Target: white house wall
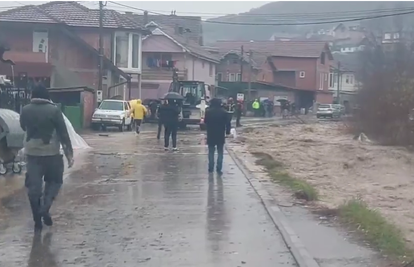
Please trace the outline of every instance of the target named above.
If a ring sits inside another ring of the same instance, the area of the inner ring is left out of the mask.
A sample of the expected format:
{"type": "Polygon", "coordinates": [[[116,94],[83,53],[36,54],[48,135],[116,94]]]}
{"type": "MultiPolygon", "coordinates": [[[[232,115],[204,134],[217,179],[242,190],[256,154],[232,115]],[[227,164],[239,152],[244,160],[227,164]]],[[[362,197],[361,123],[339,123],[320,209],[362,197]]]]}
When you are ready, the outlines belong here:
{"type": "MultiPolygon", "coordinates": [[[[355,78],[353,74],[343,74],[342,77],[342,79],[340,83],[340,91],[343,92],[355,92],[359,89],[358,86],[358,82],[355,81],[355,78]],[[348,75],[352,75],[353,84],[346,83],[346,76],[348,75]]],[[[336,93],[338,86],[337,88],[338,84],[337,77],[334,76],[334,82],[332,88],[330,85],[329,90],[331,91],[335,91],[336,93]]]]}
{"type": "Polygon", "coordinates": [[[186,64],[185,64],[188,71],[188,80],[202,81],[206,83],[206,84],[213,85],[215,84],[215,70],[216,64],[208,61],[203,60],[187,54],[186,57],[186,64]],[[212,75],[210,75],[210,63],[212,66],[212,75]],[[204,68],[203,65],[203,61],[204,63],[204,68]]]}

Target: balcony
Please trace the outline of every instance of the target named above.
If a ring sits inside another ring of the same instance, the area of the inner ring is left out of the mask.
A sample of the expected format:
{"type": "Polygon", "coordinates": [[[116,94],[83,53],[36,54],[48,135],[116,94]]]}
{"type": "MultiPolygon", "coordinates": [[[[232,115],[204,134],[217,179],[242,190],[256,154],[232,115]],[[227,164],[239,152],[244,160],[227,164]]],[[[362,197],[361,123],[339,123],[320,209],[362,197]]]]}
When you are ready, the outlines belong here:
{"type": "MultiPolygon", "coordinates": [[[[161,81],[171,81],[172,79],[173,71],[171,70],[148,69],[144,69],[142,72],[142,80],[161,81]]],[[[179,80],[187,80],[187,70],[178,70],[177,72],[179,80]]]]}

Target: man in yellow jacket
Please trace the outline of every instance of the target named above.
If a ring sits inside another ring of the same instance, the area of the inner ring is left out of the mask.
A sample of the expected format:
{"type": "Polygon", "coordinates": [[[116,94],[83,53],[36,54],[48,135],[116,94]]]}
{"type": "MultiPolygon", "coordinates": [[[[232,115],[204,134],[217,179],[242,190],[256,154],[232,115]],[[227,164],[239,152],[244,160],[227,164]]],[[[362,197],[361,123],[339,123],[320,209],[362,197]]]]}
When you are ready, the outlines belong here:
{"type": "Polygon", "coordinates": [[[131,108],[131,111],[133,115],[134,120],[136,127],[136,133],[139,134],[140,132],[140,127],[143,120],[147,112],[146,106],[142,105],[142,101],[139,99],[137,99],[133,104],[131,108]]]}

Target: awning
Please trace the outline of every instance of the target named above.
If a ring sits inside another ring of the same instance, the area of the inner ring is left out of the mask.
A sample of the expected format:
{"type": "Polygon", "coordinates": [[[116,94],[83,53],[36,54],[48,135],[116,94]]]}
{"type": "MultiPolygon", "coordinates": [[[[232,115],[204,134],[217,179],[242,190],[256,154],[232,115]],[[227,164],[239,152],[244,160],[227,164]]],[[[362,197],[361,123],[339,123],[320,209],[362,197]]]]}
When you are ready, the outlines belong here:
{"type": "MultiPolygon", "coordinates": [[[[16,65],[13,66],[14,70],[14,75],[18,77],[20,73],[26,73],[28,77],[52,77],[53,67],[54,66],[49,63],[31,62],[15,62],[16,65]]],[[[0,75],[3,75],[12,76],[12,69],[11,65],[2,63],[0,63],[0,75]]]]}

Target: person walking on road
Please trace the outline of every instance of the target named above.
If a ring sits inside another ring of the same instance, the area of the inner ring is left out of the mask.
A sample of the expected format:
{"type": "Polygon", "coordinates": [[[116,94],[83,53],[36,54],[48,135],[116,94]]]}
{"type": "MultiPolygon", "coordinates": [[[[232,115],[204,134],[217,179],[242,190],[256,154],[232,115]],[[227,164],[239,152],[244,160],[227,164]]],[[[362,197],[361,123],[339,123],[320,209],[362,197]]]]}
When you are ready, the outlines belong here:
{"type": "Polygon", "coordinates": [[[68,163],[68,167],[71,168],[74,162],[73,155],[73,149],[66,125],[61,111],[57,106],[50,101],[50,97],[46,87],[39,85],[33,89],[30,104],[23,107],[20,117],[20,126],[25,131],[24,150],[27,160],[27,168],[25,184],[28,190],[28,196],[33,216],[35,233],[41,231],[43,227],[42,220],[45,225],[50,226],[53,224],[52,218],[49,212],[53,202],[57,196],[63,182],[64,162],[60,150],[61,144],[68,163]],[[43,181],[46,183],[43,192],[43,181]]]}
{"type": "Polygon", "coordinates": [[[240,127],[242,126],[240,122],[242,113],[243,111],[243,107],[242,100],[238,100],[235,108],[236,118],[236,127],[240,127]]]}
{"type": "Polygon", "coordinates": [[[142,103],[140,99],[137,99],[135,103],[132,107],[131,113],[132,112],[134,116],[134,120],[136,128],[136,133],[139,134],[140,132],[141,123],[142,123],[147,112],[147,110],[146,108],[142,103]]]}
{"type": "Polygon", "coordinates": [[[163,118],[161,118],[161,114],[160,109],[164,106],[162,105],[167,105],[167,103],[163,100],[160,101],[162,102],[158,105],[156,113],[157,113],[157,117],[158,119],[157,124],[158,122],[157,137],[158,141],[160,138],[161,133],[163,125],[163,118]]]}
{"type": "Polygon", "coordinates": [[[169,149],[170,136],[172,140],[173,151],[178,151],[177,144],[177,134],[179,121],[180,109],[176,102],[173,100],[166,100],[166,104],[162,105],[159,110],[160,114],[159,116],[164,127],[164,151],[168,151],[169,149]]]}
{"type": "Polygon", "coordinates": [[[220,99],[215,98],[210,101],[210,106],[207,110],[205,115],[204,122],[206,125],[207,134],[208,156],[208,172],[212,173],[214,170],[215,161],[214,163],[215,150],[217,149],[217,155],[218,153],[217,161],[216,170],[218,174],[222,174],[223,160],[224,147],[225,141],[225,136],[230,134],[230,122],[229,113],[222,107],[220,99]]]}

